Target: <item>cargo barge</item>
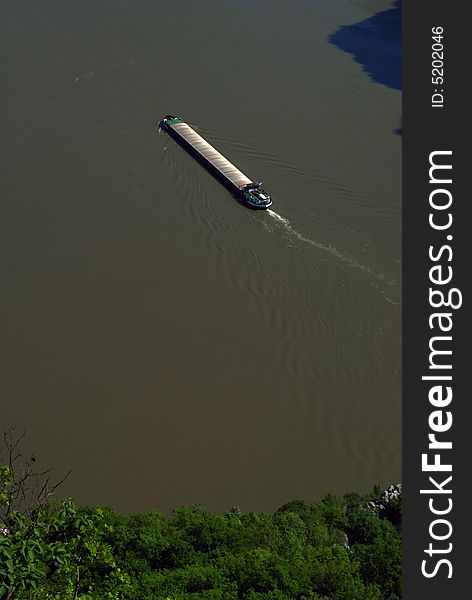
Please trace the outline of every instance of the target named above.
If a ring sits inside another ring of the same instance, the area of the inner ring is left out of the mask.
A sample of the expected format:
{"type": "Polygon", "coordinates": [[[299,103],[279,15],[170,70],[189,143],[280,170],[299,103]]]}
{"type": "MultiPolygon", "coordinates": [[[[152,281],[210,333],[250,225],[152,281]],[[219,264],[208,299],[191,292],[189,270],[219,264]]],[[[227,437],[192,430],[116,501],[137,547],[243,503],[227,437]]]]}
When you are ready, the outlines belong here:
{"type": "Polygon", "coordinates": [[[159,127],[168,132],[188,150],[192,153],[211,170],[217,173],[245,204],[255,209],[266,209],[273,204],[269,194],[262,187],[262,182],[254,182],[245,175],[179,117],[167,115],[159,123],[159,127]]]}

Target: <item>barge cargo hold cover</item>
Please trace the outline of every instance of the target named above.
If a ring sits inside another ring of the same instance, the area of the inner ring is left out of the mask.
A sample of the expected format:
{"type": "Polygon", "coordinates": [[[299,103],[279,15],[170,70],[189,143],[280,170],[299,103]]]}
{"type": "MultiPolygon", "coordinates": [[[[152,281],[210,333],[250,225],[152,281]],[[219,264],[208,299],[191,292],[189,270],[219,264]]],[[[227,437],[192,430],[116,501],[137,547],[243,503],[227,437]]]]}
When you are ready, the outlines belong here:
{"type": "Polygon", "coordinates": [[[265,209],[272,205],[272,200],[270,196],[261,186],[261,182],[254,182],[246,176],[186,123],[178,117],[168,115],[160,121],[159,126],[169,132],[186,147],[193,152],[209,167],[217,172],[234,191],[250,206],[256,208],[265,209]]]}

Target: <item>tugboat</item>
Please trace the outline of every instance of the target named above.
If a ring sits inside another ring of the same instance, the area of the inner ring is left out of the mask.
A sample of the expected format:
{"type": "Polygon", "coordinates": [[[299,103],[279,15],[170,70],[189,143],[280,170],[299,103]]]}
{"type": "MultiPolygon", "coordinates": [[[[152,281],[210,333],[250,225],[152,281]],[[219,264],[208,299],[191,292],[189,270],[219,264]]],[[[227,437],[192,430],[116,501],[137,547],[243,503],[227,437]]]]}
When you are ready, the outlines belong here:
{"type": "Polygon", "coordinates": [[[184,146],[187,150],[193,154],[210,169],[218,174],[232,190],[236,192],[241,200],[247,205],[256,209],[266,209],[272,205],[271,195],[262,187],[261,181],[254,182],[245,175],[185,122],[181,118],[170,115],[166,115],[159,123],[159,127],[165,130],[184,146]]]}
{"type": "Polygon", "coordinates": [[[241,190],[241,193],[246,203],[253,207],[257,208],[261,208],[265,209],[272,205],[272,201],[271,197],[267,191],[261,187],[263,182],[256,182],[245,185],[241,190]]]}

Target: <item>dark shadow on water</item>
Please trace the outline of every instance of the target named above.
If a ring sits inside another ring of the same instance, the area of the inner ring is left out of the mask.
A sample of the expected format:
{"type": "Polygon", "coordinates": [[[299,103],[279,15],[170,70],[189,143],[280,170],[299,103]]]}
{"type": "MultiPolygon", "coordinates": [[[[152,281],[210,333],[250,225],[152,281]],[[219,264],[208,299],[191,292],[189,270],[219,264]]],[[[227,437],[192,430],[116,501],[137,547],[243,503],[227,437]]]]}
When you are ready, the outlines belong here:
{"type": "Polygon", "coordinates": [[[329,41],[340,49],[353,55],[354,59],[360,64],[373,81],[387,86],[394,89],[400,90],[402,85],[401,50],[401,33],[402,12],[400,0],[396,0],[393,8],[376,14],[368,19],[352,25],[342,27],[329,36],[329,41]]]}

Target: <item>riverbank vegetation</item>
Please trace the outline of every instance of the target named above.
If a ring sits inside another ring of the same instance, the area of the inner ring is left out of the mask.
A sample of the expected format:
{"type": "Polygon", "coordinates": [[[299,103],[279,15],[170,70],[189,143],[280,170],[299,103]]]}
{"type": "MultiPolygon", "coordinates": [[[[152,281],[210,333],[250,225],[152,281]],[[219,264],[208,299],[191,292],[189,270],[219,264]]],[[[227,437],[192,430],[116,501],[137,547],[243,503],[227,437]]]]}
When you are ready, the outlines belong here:
{"type": "Polygon", "coordinates": [[[6,461],[0,468],[0,599],[5,600],[41,599],[48,600],[307,600],[398,600],[401,596],[401,493],[391,496],[388,502],[379,502],[380,487],[365,497],[352,492],[341,497],[330,494],[311,504],[296,500],[287,503],[272,514],[261,512],[242,513],[236,506],[224,514],[214,514],[197,505],[176,508],[170,517],[155,511],[145,514],[123,514],[106,507],[79,508],[72,499],[52,500],[48,479],[35,487],[29,485],[36,476],[30,461],[28,470],[17,471],[6,461]]]}

